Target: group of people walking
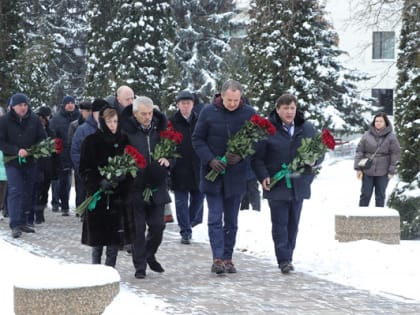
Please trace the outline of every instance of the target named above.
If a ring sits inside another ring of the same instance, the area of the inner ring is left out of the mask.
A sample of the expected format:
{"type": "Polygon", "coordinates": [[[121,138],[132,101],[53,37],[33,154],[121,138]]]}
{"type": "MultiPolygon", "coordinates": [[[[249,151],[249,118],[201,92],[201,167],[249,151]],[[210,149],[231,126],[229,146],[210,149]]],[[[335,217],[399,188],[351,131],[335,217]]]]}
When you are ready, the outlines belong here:
{"type": "MultiPolygon", "coordinates": [[[[312,167],[321,163],[322,159],[306,166],[301,175],[290,177],[291,185],[282,179],[271,188],[270,181],[282,165],[292,163],[303,138],[313,138],[316,132],[313,125],[305,119],[295,96],[286,93],[280,96],[268,118],[277,132],[256,144],[256,154],[245,158],[236,153],[226,153],[228,140],[257,112],[247,102],[242,85],[235,80],[228,80],[222,86],[221,93],[216,95],[211,104],[204,106],[196,101],[196,97],[188,91],[180,91],[176,98],[177,112],[168,119],[147,95],[135,97],[133,90],[127,86],[121,86],[113,97],[80,103],[77,108],[74,97],[64,96],[61,108],[50,121],[47,112],[39,110],[38,116],[31,112],[27,96],[19,92],[10,98],[8,112],[0,120],[0,149],[5,156],[27,157],[25,164],[16,159],[5,164],[8,181],[7,201],[9,212],[9,223],[13,237],[19,237],[24,232],[35,232],[28,210],[34,208],[34,187],[48,187],[52,179],[52,211],[60,211],[64,217],[69,215],[69,197],[72,170],[74,170],[76,190],[76,207],[98,191],[107,192],[96,203],[95,207],[84,212],[82,219],[82,243],[92,247],[92,263],[100,263],[105,248],[105,265],[115,267],[119,250],[125,245],[130,246],[136,279],[145,279],[147,267],[156,272],[164,272],[164,268],[157,258],[157,253],[163,237],[165,205],[171,202],[169,190],[173,191],[181,244],[191,244],[193,227],[203,222],[203,204],[205,198],[208,206],[208,231],[212,253],[211,272],[218,274],[238,272],[233,257],[238,227],[238,214],[245,191],[256,179],[262,184],[264,198],[268,199],[271,214],[272,234],[278,266],[283,274],[294,270],[293,257],[303,200],[310,198],[313,175],[312,167]],[[128,174],[119,177],[116,183],[105,177],[98,169],[107,165],[110,158],[123,154],[127,144],[133,147],[147,160],[146,169],[139,169],[135,177],[128,174]],[[28,156],[28,149],[48,136],[62,138],[64,150],[59,157],[50,157],[58,163],[46,163],[58,171],[43,176],[48,184],[36,185],[42,161],[28,156]],[[152,153],[168,126],[184,136],[177,148],[178,157],[168,156],[155,160],[152,153]],[[212,170],[221,173],[214,181],[206,179],[206,174],[212,170]],[[146,200],[143,195],[146,189],[151,189],[151,198],[146,200]]],[[[382,186],[382,179],[369,180],[370,173],[366,172],[360,205],[369,203],[372,185],[382,186]]],[[[379,176],[390,176],[395,173],[395,164],[398,157],[395,153],[385,174],[379,176]]],[[[45,193],[42,202],[38,202],[37,212],[43,212],[46,206],[45,193]]],[[[377,156],[384,160],[387,155],[384,142],[377,156]]],[[[364,152],[373,145],[369,142],[357,151],[364,152]]],[[[395,144],[394,136],[387,141],[395,144]]],[[[379,135],[390,133],[380,130],[379,135]]],[[[258,202],[254,208],[261,208],[258,202]]]]}

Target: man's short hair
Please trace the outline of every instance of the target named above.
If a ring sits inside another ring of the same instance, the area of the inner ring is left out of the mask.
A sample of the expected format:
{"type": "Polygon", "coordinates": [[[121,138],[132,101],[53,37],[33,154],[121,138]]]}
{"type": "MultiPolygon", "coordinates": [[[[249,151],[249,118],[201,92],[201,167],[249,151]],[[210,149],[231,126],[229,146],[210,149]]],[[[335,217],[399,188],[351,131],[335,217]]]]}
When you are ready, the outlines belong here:
{"type": "Polygon", "coordinates": [[[133,112],[137,112],[140,104],[144,105],[148,107],[154,107],[154,105],[152,99],[148,97],[144,96],[139,96],[134,99],[133,106],[132,108],[133,112]]]}
{"type": "Polygon", "coordinates": [[[242,97],[243,93],[244,95],[244,90],[242,86],[239,82],[232,79],[229,79],[223,83],[221,90],[221,91],[222,96],[227,90],[231,90],[234,91],[239,90],[242,97]]]}
{"type": "Polygon", "coordinates": [[[288,105],[294,102],[296,106],[298,105],[297,100],[297,98],[293,95],[289,93],[284,93],[286,94],[283,94],[279,97],[277,98],[276,103],[276,108],[278,108],[282,105],[288,105]]]}

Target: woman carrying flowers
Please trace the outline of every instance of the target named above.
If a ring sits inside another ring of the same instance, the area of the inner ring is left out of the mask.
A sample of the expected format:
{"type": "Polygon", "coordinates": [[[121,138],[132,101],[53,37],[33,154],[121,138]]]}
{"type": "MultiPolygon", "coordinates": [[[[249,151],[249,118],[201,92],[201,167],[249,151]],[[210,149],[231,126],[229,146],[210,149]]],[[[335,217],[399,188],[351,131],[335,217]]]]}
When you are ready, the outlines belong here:
{"type": "Polygon", "coordinates": [[[120,130],[117,111],[109,106],[105,106],[100,112],[99,121],[100,127],[92,134],[86,137],[81,146],[81,150],[79,171],[82,178],[88,195],[100,195],[94,208],[86,210],[83,217],[82,244],[92,246],[92,263],[100,265],[103,248],[106,245],[106,256],[105,265],[115,267],[119,246],[131,243],[134,227],[133,215],[125,205],[126,196],[133,179],[131,175],[118,175],[119,170],[115,170],[115,176],[108,176],[101,175],[100,169],[109,165],[109,158],[123,155],[128,143],[127,137],[123,135],[120,130]]]}
{"type": "Polygon", "coordinates": [[[276,100],[276,108],[271,112],[269,119],[277,129],[276,133],[259,143],[252,161],[252,167],[258,179],[263,185],[263,197],[268,199],[271,212],[272,233],[278,265],[282,273],[288,273],[294,269],[292,262],[301,211],[304,199],[309,199],[311,192],[310,187],[314,177],[312,169],[320,160],[305,161],[292,170],[288,168],[297,156],[303,139],[316,137],[313,125],[304,119],[303,113],[298,110],[297,98],[290,94],[284,94],[276,100]],[[271,181],[277,182],[270,188],[271,181]],[[283,178],[277,181],[273,178],[283,178]]]}

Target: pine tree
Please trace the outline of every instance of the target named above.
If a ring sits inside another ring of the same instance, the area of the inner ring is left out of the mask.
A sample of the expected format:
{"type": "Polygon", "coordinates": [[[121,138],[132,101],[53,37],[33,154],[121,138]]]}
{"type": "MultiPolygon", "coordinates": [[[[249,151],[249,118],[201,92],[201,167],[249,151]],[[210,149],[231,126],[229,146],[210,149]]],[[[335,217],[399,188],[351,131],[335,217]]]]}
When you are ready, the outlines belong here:
{"type": "Polygon", "coordinates": [[[222,70],[221,67],[227,52],[230,51],[229,40],[229,21],[233,15],[233,0],[209,0],[205,1],[183,0],[174,0],[173,4],[175,19],[178,25],[177,32],[177,38],[175,42],[174,51],[175,59],[181,69],[181,75],[180,80],[182,89],[188,89],[200,95],[205,101],[209,101],[214,94],[218,92],[218,88],[221,84],[223,79],[221,75],[222,70]]]}
{"type": "Polygon", "coordinates": [[[13,79],[15,72],[16,60],[20,45],[21,47],[24,42],[24,30],[20,29],[21,24],[20,23],[21,19],[19,15],[21,5],[21,1],[9,0],[0,2],[0,104],[3,106],[7,106],[7,101],[10,96],[18,90],[13,79]]]}
{"type": "Polygon", "coordinates": [[[395,99],[395,123],[396,130],[401,147],[401,159],[399,169],[399,174],[401,181],[397,186],[390,198],[389,205],[394,208],[399,210],[402,224],[401,229],[402,239],[418,238],[420,235],[420,197],[418,193],[420,189],[420,99],[420,68],[419,45],[420,31],[418,26],[420,22],[420,5],[418,1],[410,0],[405,0],[403,8],[403,16],[399,50],[400,50],[397,63],[398,72],[397,91],[395,99]]]}
{"type": "Polygon", "coordinates": [[[125,1],[120,7],[111,25],[112,32],[119,34],[119,38],[113,42],[112,46],[114,53],[110,61],[116,66],[116,80],[118,85],[125,83],[132,87],[137,94],[147,95],[159,104],[162,91],[162,83],[163,75],[167,65],[167,60],[168,50],[171,44],[171,38],[174,26],[172,18],[170,5],[167,1],[157,0],[148,0],[144,1],[125,1]]]}
{"type": "Polygon", "coordinates": [[[344,132],[357,131],[361,130],[369,123],[366,119],[366,113],[371,111],[369,103],[358,98],[355,82],[366,78],[363,74],[347,69],[339,62],[338,57],[343,53],[337,46],[338,36],[330,24],[324,17],[323,7],[315,0],[302,1],[292,0],[269,1],[263,0],[254,0],[250,12],[252,19],[248,30],[249,42],[246,48],[248,56],[250,73],[248,85],[248,91],[251,102],[259,107],[262,111],[267,112],[273,108],[276,98],[286,92],[294,93],[298,98],[300,106],[315,123],[319,127],[326,127],[344,132]]]}
{"type": "Polygon", "coordinates": [[[88,18],[89,30],[87,36],[87,66],[85,82],[85,95],[90,96],[95,98],[100,97],[104,98],[110,94],[114,94],[117,87],[116,78],[116,69],[117,65],[112,63],[111,59],[114,53],[112,45],[114,40],[114,34],[111,30],[110,24],[114,18],[118,3],[113,1],[101,0],[89,1],[88,8],[88,18]]]}

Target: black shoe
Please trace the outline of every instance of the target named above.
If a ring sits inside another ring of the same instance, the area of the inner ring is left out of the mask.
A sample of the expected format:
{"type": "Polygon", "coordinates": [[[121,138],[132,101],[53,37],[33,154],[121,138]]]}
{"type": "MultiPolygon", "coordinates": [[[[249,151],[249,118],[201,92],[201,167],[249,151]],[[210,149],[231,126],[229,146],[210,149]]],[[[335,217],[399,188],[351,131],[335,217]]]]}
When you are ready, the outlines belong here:
{"type": "Polygon", "coordinates": [[[225,266],[222,260],[220,259],[215,259],[213,263],[211,268],[211,272],[214,273],[218,274],[218,275],[226,273],[225,272],[225,266]]]}
{"type": "Polygon", "coordinates": [[[35,233],[35,230],[27,225],[21,225],[23,226],[19,226],[19,230],[22,232],[29,233],[35,233]]]}
{"type": "Polygon", "coordinates": [[[146,276],[145,270],[137,270],[135,273],[135,278],[140,279],[144,279],[146,276]]]}
{"type": "Polygon", "coordinates": [[[62,210],[62,216],[69,216],[69,210],[68,209],[66,210],[62,210]]]}
{"type": "Polygon", "coordinates": [[[157,272],[161,273],[165,271],[164,270],[160,263],[155,260],[153,261],[149,261],[147,262],[151,270],[157,272]]]}
{"type": "Polygon", "coordinates": [[[13,228],[12,231],[12,237],[15,238],[19,238],[22,234],[21,230],[17,227],[15,228],[13,228]]]}
{"type": "Polygon", "coordinates": [[[285,274],[287,274],[294,270],[294,268],[292,264],[290,262],[286,261],[287,262],[283,262],[279,263],[279,268],[280,268],[282,273],[285,274]]]}
{"type": "Polygon", "coordinates": [[[181,240],[181,244],[191,244],[191,236],[182,236],[181,240]]]}

